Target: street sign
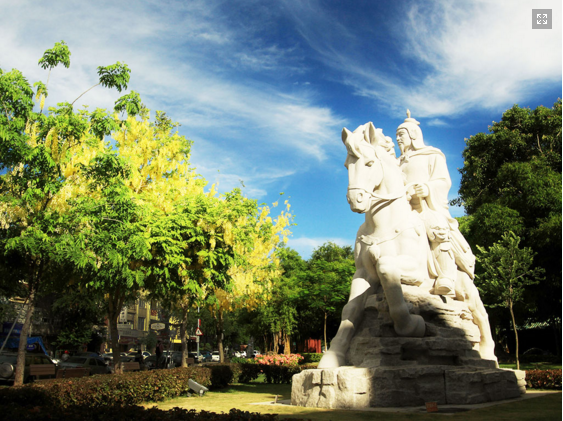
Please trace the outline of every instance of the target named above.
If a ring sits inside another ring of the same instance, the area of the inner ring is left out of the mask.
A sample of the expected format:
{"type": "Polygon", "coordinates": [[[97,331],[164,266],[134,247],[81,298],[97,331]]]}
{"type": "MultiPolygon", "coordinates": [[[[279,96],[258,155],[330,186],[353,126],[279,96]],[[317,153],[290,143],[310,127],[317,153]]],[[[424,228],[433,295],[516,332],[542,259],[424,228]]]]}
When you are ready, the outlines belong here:
{"type": "Polygon", "coordinates": [[[163,323],[152,323],[150,326],[151,329],[156,330],[161,330],[165,328],[165,324],[163,323]]]}
{"type": "Polygon", "coordinates": [[[203,336],[203,334],[202,330],[198,327],[197,329],[196,327],[195,335],[198,336],[203,336]]]}

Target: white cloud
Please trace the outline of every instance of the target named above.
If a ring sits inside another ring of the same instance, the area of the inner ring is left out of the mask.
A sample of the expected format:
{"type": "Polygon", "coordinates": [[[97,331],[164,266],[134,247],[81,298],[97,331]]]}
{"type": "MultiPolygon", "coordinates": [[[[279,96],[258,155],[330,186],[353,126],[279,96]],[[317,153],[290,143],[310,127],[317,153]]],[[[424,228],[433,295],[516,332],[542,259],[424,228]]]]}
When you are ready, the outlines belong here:
{"type": "MultiPolygon", "coordinates": [[[[140,92],[144,102],[153,110],[162,110],[181,123],[180,133],[197,140],[192,162],[211,182],[218,180],[224,190],[240,185],[239,180],[244,180],[247,195],[264,197],[271,182],[279,177],[273,174],[291,175],[307,159],[323,160],[329,151],[338,149],[338,133],[344,120],[327,107],[316,103],[315,94],[310,87],[296,88],[290,82],[287,89],[275,79],[262,78],[259,83],[252,72],[278,72],[282,74],[298,74],[302,71],[301,58],[295,46],[285,47],[262,40],[255,32],[268,25],[267,16],[254,27],[241,25],[224,12],[224,4],[220,1],[169,2],[165,8],[159,1],[137,1],[134,8],[131,3],[103,1],[95,3],[82,2],[78,8],[70,0],[44,4],[23,0],[4,5],[0,22],[3,34],[1,65],[4,69],[14,67],[20,69],[31,81],[46,80],[48,73],[35,65],[43,52],[64,38],[72,52],[70,69],[56,68],[50,76],[48,105],[71,100],[97,82],[96,66],[113,64],[117,61],[126,62],[132,70],[129,89],[140,92]],[[288,162],[275,162],[282,155],[288,162]],[[255,170],[259,165],[267,169],[255,170]]],[[[97,107],[110,108],[122,94],[98,86],[79,100],[93,109],[97,107]]],[[[245,6],[251,8],[259,6],[250,1],[245,6]]]]}
{"type": "Polygon", "coordinates": [[[441,119],[439,119],[435,118],[428,121],[427,123],[429,126],[444,127],[448,126],[448,123],[441,119]]]}
{"type": "Polygon", "coordinates": [[[324,63],[344,75],[338,75],[344,83],[352,87],[357,95],[372,98],[378,105],[391,110],[394,114],[401,115],[407,107],[418,117],[456,116],[476,108],[504,108],[529,97],[547,84],[560,83],[562,74],[561,5],[560,0],[546,0],[537,4],[524,0],[461,0],[453,2],[449,0],[413,1],[400,4],[405,9],[388,16],[395,25],[388,27],[397,53],[380,49],[376,40],[370,45],[362,44],[365,32],[374,29],[358,21],[341,22],[346,16],[329,16],[318,1],[305,2],[285,0],[303,36],[320,56],[324,63]],[[539,6],[553,9],[553,30],[532,30],[531,25],[531,9],[539,6]]]}

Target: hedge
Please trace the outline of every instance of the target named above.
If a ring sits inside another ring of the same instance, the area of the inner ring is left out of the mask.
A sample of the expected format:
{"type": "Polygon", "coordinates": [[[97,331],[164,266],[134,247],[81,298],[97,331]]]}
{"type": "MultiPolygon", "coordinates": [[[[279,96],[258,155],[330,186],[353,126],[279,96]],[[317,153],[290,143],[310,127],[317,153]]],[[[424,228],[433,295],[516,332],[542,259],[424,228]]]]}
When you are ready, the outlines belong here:
{"type": "Polygon", "coordinates": [[[537,389],[551,389],[562,390],[562,369],[557,370],[527,370],[525,379],[528,388],[537,389]]]}
{"type": "MultiPolygon", "coordinates": [[[[51,407],[47,408],[39,406],[23,408],[11,406],[0,406],[3,419],[23,421],[43,421],[47,419],[51,421],[152,421],[160,420],[177,421],[277,421],[277,414],[265,414],[253,413],[232,409],[227,413],[218,414],[213,412],[190,410],[176,407],[170,410],[161,410],[155,407],[151,408],[145,408],[138,406],[121,406],[114,407],[108,406],[93,408],[82,406],[71,407],[64,409],[57,407],[51,407]]],[[[297,419],[294,421],[303,421],[303,419],[297,419]]]]}
{"type": "Polygon", "coordinates": [[[191,379],[207,387],[211,386],[212,371],[204,367],[188,367],[165,370],[158,370],[109,375],[101,375],[70,380],[60,379],[44,382],[39,382],[24,386],[0,389],[0,405],[24,405],[28,402],[33,402],[38,405],[45,404],[63,408],[74,406],[98,407],[105,406],[125,406],[139,404],[144,402],[159,401],[188,394],[188,379],[191,379]]]}

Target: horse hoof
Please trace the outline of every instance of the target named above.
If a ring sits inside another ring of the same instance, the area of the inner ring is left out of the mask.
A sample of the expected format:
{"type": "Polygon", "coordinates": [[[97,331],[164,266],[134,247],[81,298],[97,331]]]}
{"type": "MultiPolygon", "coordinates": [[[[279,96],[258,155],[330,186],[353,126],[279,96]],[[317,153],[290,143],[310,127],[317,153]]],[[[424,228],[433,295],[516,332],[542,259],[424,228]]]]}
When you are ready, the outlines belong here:
{"type": "Polygon", "coordinates": [[[417,315],[411,315],[411,319],[405,328],[399,328],[395,323],[395,330],[398,335],[404,337],[423,337],[426,331],[426,325],[424,320],[421,316],[417,315]]]}
{"type": "Polygon", "coordinates": [[[345,359],[343,355],[330,350],[324,354],[319,363],[318,367],[319,369],[336,368],[343,366],[345,363],[345,359]]]}

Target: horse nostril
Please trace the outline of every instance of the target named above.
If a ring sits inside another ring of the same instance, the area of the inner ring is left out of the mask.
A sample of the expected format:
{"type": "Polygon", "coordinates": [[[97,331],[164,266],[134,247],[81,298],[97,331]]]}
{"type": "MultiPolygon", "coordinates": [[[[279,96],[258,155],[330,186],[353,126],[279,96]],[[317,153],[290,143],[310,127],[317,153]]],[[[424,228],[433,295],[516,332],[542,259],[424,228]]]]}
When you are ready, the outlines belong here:
{"type": "Polygon", "coordinates": [[[351,201],[349,196],[348,195],[347,193],[346,198],[348,203],[351,204],[351,201]]]}
{"type": "Polygon", "coordinates": [[[363,201],[363,192],[362,194],[361,192],[357,194],[356,199],[357,202],[360,203],[363,201]]]}

